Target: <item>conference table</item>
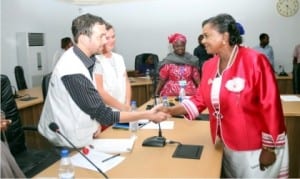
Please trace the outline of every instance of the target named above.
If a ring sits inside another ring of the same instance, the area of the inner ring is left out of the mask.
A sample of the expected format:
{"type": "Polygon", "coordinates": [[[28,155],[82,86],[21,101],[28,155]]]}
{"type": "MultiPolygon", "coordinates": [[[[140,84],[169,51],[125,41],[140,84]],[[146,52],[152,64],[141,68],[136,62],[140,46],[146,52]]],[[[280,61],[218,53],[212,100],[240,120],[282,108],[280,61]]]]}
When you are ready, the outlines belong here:
{"type": "MultiPolygon", "coordinates": [[[[181,142],[182,144],[197,145],[202,145],[203,147],[202,153],[199,159],[172,158],[172,156],[178,144],[167,144],[163,147],[147,147],[141,146],[144,140],[149,137],[158,135],[158,129],[140,129],[137,134],[137,139],[134,144],[133,150],[129,153],[120,154],[126,158],[118,165],[107,172],[108,178],[220,178],[221,172],[222,157],[223,153],[221,143],[213,144],[211,139],[208,121],[202,121],[198,120],[192,121],[188,121],[181,118],[171,118],[170,121],[174,121],[174,129],[162,130],[162,135],[169,140],[181,142]]],[[[110,127],[101,134],[101,138],[128,138],[131,133],[127,130],[114,129],[110,127]]],[[[98,172],[82,168],[75,167],[75,178],[101,178],[102,176],[98,172]]],[[[35,176],[36,178],[57,177],[57,173],[59,165],[59,161],[35,176]]],[[[145,109],[145,104],[139,108],[141,109],[145,109]]]]}
{"type": "Polygon", "coordinates": [[[152,80],[146,77],[129,77],[130,85],[131,83],[132,95],[132,100],[134,100],[137,102],[137,106],[140,106],[147,102],[153,95],[153,84],[152,80]]]}
{"type": "MultiPolygon", "coordinates": [[[[300,149],[300,140],[296,138],[300,136],[300,101],[282,101],[283,110],[285,118],[286,123],[289,142],[289,150],[290,160],[289,164],[290,177],[296,178],[300,177],[300,157],[299,153],[300,149]]],[[[18,95],[23,95],[28,94],[32,96],[39,97],[30,101],[21,101],[18,99],[16,99],[17,105],[20,112],[22,123],[25,125],[37,125],[39,120],[40,115],[42,110],[43,103],[43,99],[42,92],[40,87],[36,87],[30,89],[18,91],[18,95]]],[[[190,125],[188,128],[180,130],[183,136],[174,136],[172,132],[168,131],[164,131],[164,135],[168,135],[166,137],[174,140],[178,137],[187,141],[180,140],[185,143],[193,142],[197,139],[193,139],[195,133],[193,133],[189,130],[192,130],[191,125],[192,127],[209,125],[203,121],[185,121],[182,119],[173,119],[178,122],[176,122],[176,126],[178,125],[183,126],[190,125]],[[189,135],[189,137],[184,138],[184,134],[185,135],[189,135]],[[181,131],[188,131],[187,134],[181,131]]],[[[47,148],[49,142],[40,135],[35,132],[25,132],[26,138],[27,146],[33,146],[39,148],[47,148]]],[[[125,131],[107,130],[103,132],[103,137],[108,137],[112,136],[117,137],[123,135],[125,131]]],[[[143,131],[141,130],[139,134],[140,136],[137,142],[149,136],[156,135],[156,131],[143,131]]],[[[116,168],[117,169],[122,168],[122,164],[116,168]]],[[[143,150],[151,150],[144,147],[143,146],[143,150]]],[[[172,146],[169,145],[163,148],[169,148],[172,146]]],[[[210,135],[207,130],[206,135],[210,135]]],[[[175,147],[170,150],[174,151],[175,147]]],[[[85,169],[77,169],[80,171],[85,169]]],[[[158,152],[162,149],[157,149],[158,152]]],[[[201,130],[197,129],[199,130],[201,136],[201,130]]],[[[210,138],[209,140],[210,144],[211,142],[210,138]]],[[[115,169],[114,170],[108,172],[113,172],[115,169]]],[[[147,84],[150,85],[150,82],[147,84]]],[[[139,146],[135,148],[139,148],[139,146]]],[[[125,160],[129,160],[129,158],[125,160]]],[[[135,150],[139,151],[138,149],[135,150]]]]}
{"type": "MultiPolygon", "coordinates": [[[[24,96],[25,97],[17,98],[15,99],[20,116],[21,121],[23,126],[32,126],[37,127],[43,107],[44,101],[41,87],[33,87],[33,88],[21,90],[16,93],[20,96],[24,96]],[[27,97],[33,97],[36,99],[33,99],[26,101],[21,100],[27,97]]],[[[29,148],[33,147],[37,149],[43,149],[47,148],[52,145],[47,140],[36,131],[24,131],[26,140],[26,144],[29,148]]]]}
{"type": "MultiPolygon", "coordinates": [[[[292,178],[300,178],[300,153],[299,155],[300,147],[300,140],[298,139],[300,136],[300,101],[282,101],[282,106],[283,108],[286,125],[288,137],[289,147],[289,177],[292,178]]],[[[296,96],[300,97],[300,94],[296,96]]]]}
{"type": "Polygon", "coordinates": [[[293,94],[293,77],[292,73],[288,73],[287,76],[281,76],[277,74],[276,73],[276,78],[280,94],[293,94]]]}

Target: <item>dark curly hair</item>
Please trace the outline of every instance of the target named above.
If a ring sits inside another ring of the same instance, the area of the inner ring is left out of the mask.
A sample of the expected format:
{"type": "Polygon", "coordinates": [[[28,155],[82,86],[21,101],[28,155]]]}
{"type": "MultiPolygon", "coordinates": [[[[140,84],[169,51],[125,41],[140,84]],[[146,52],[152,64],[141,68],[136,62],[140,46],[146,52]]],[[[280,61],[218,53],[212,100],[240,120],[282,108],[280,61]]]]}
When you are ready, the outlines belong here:
{"type": "Polygon", "coordinates": [[[241,44],[242,42],[242,38],[241,36],[235,20],[231,15],[227,14],[219,14],[219,15],[212,17],[204,21],[203,20],[202,27],[207,24],[211,24],[212,25],[216,28],[218,32],[223,33],[228,32],[229,34],[229,43],[232,47],[233,46],[237,44],[241,44]]]}

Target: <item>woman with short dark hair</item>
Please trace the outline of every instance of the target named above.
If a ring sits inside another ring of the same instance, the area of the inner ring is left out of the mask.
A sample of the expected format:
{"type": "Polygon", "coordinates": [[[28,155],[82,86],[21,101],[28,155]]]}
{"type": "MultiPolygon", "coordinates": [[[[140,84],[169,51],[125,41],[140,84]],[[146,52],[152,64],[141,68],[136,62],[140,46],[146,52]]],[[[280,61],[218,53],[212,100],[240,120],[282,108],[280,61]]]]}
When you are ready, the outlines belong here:
{"type": "Polygon", "coordinates": [[[202,26],[204,38],[202,41],[208,53],[215,54],[214,57],[204,63],[202,76],[200,84],[195,95],[189,99],[184,100],[180,105],[160,110],[168,110],[171,115],[176,115],[185,114],[187,118],[191,120],[196,118],[202,111],[208,108],[210,121],[211,135],[214,143],[220,142],[224,144],[223,168],[222,177],[237,178],[288,178],[288,143],[285,122],[279,92],[273,70],[265,55],[261,54],[250,48],[240,46],[242,40],[239,30],[233,17],[228,14],[221,14],[204,21],[202,26]]]}

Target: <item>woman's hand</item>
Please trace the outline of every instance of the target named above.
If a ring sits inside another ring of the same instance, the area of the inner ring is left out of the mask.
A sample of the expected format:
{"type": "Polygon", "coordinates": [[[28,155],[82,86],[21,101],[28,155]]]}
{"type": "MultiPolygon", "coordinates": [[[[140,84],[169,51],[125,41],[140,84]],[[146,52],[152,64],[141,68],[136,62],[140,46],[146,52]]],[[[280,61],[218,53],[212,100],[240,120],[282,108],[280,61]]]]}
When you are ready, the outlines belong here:
{"type": "Polygon", "coordinates": [[[263,147],[261,152],[260,155],[259,159],[260,165],[260,169],[263,171],[269,166],[273,164],[276,160],[276,154],[273,148],[271,148],[263,147]]]}

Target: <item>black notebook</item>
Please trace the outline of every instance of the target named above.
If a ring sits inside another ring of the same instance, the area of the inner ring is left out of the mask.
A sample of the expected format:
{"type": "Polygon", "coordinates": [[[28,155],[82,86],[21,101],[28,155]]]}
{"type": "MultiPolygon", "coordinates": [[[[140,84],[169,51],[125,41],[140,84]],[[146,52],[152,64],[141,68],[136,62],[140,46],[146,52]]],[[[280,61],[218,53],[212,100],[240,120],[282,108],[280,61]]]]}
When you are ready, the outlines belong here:
{"type": "Polygon", "coordinates": [[[181,144],[179,145],[178,145],[172,157],[176,158],[180,158],[195,159],[200,159],[203,148],[203,146],[199,145],[189,145],[181,144]]]}

